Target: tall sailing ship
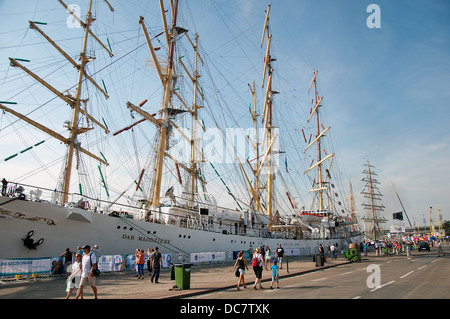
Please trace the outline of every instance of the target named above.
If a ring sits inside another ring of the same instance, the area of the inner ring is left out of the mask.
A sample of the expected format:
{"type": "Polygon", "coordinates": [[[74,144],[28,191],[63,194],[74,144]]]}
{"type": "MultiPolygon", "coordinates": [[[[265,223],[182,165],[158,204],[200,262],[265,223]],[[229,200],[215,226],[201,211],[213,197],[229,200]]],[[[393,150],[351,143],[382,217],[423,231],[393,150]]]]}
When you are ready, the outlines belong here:
{"type": "Polygon", "coordinates": [[[366,200],[362,205],[366,212],[366,216],[362,218],[366,225],[366,240],[381,240],[383,237],[383,230],[382,225],[388,221],[381,214],[385,208],[381,201],[383,195],[381,194],[378,186],[380,183],[377,179],[378,174],[375,171],[374,166],[370,164],[369,160],[367,158],[367,163],[363,165],[366,167],[363,171],[364,176],[362,180],[365,184],[365,189],[361,192],[366,200]]]}
{"type": "MultiPolygon", "coordinates": [[[[65,91],[60,91],[26,67],[21,59],[10,58],[11,67],[18,68],[69,106],[72,113],[71,120],[66,122],[67,135],[57,132],[6,105],[8,101],[0,103],[2,110],[54,138],[65,146],[66,152],[57,188],[51,189],[40,188],[4,179],[0,203],[0,239],[2,243],[0,258],[31,258],[59,256],[64,248],[87,244],[98,244],[104,255],[131,253],[137,248],[158,245],[163,252],[186,256],[192,253],[234,251],[265,245],[276,247],[279,243],[286,249],[296,249],[302,254],[312,253],[319,244],[361,242],[362,234],[353,228],[349,213],[336,209],[343,204],[337,200],[331,181],[331,163],[324,169],[325,161],[333,159],[335,153],[323,156],[321,140],[329,129],[325,129],[318,118],[321,101],[316,88],[317,70],[310,85],[314,87],[314,106],[307,121],[316,116],[316,137],[308,142],[305,152],[315,146],[317,158],[303,174],[316,171],[311,192],[317,194],[310,209],[300,209],[280,170],[280,156],[290,151],[278,149],[278,132],[274,118],[274,96],[278,93],[273,88],[274,59],[271,54],[270,4],[266,12],[261,46],[266,42],[263,70],[262,88],[264,95],[261,120],[262,128],[258,127],[258,113],[255,84],[249,85],[253,99],[253,110],[249,109],[254,128],[254,136],[244,135],[253,152],[245,158],[233,145],[232,159],[226,167],[210,160],[222,145],[211,143],[205,148],[201,140],[212,139],[211,132],[218,133],[213,137],[229,141],[220,122],[217,130],[209,130],[201,116],[202,109],[210,108],[201,78],[203,74],[208,72],[199,49],[198,33],[193,35],[179,23],[179,0],[170,1],[170,6],[166,9],[163,0],[159,1],[162,20],[162,32],[148,31],[144,17],[139,17],[139,25],[151,58],[147,62],[147,66],[154,70],[162,97],[158,113],[147,111],[147,98],[141,102],[124,100],[122,105],[128,124],[112,132],[103,117],[96,118],[92,113],[99,100],[92,100],[87,85],[92,85],[103,100],[109,98],[105,83],[99,84],[89,72],[89,67],[97,61],[88,48],[88,43],[94,43],[110,57],[114,57],[109,41],[105,45],[94,33],[91,27],[96,18],[92,12],[92,0],[90,0],[85,21],[81,20],[63,1],[59,0],[84,30],[81,53],[78,62],[68,54],[40,28],[40,22],[30,21],[30,27],[44,37],[78,72],[76,85],[65,91]],[[148,156],[142,165],[140,156],[136,159],[139,169],[133,170],[133,181],[124,186],[122,176],[118,177],[122,189],[116,190],[117,197],[111,198],[106,167],[112,165],[101,151],[94,152],[97,142],[84,137],[96,131],[103,131],[100,140],[119,139],[126,133],[128,138],[144,125],[151,125],[156,134],[148,140],[148,156]],[[89,195],[80,182],[75,194],[73,170],[77,171],[81,182],[88,175],[84,156],[95,161],[101,181],[90,189],[100,186],[107,195],[106,199],[98,195],[89,195]],[[242,187],[238,196],[227,182],[224,171],[239,177],[242,187]],[[206,176],[208,170],[220,181],[222,191],[210,184],[206,176]],[[233,206],[223,207],[217,201],[225,196],[233,200],[233,206]],[[283,192],[276,191],[276,179],[284,186],[283,192]],[[280,204],[286,200],[290,203],[287,209],[280,204]]],[[[108,2],[98,3],[114,11],[108,2]]],[[[18,153],[5,159],[12,160],[18,153]]]]}

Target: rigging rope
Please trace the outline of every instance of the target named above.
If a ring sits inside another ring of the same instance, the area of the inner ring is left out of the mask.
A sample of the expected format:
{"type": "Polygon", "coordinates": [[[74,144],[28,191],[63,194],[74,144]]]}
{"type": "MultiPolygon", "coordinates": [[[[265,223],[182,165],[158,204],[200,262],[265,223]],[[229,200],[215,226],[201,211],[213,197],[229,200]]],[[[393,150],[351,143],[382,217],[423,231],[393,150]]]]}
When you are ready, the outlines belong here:
{"type": "Polygon", "coordinates": [[[144,236],[149,239],[151,239],[152,238],[147,235],[149,235],[159,240],[158,245],[159,245],[171,251],[179,253],[180,252],[189,255],[189,253],[174,245],[169,243],[165,244],[164,242],[165,240],[155,234],[151,233],[151,232],[146,230],[142,227],[138,226],[137,224],[132,222],[129,218],[124,218],[126,217],[119,216],[119,217],[122,221],[130,226],[134,226],[132,227],[137,230],[136,231],[144,236]]]}

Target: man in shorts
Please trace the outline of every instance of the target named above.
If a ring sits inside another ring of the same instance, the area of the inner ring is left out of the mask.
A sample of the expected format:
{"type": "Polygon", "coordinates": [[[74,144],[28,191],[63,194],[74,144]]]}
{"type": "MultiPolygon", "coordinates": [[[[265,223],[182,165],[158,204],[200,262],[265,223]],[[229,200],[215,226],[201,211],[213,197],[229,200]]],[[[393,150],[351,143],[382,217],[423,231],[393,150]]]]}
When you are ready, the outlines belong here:
{"type": "Polygon", "coordinates": [[[76,299],[80,298],[83,299],[83,290],[88,282],[92,289],[94,294],[94,298],[97,299],[97,288],[95,284],[96,278],[93,273],[94,269],[96,269],[97,261],[95,254],[92,253],[89,244],[82,247],[83,252],[82,263],[82,268],[81,279],[79,288],[77,292],[76,299]]]}

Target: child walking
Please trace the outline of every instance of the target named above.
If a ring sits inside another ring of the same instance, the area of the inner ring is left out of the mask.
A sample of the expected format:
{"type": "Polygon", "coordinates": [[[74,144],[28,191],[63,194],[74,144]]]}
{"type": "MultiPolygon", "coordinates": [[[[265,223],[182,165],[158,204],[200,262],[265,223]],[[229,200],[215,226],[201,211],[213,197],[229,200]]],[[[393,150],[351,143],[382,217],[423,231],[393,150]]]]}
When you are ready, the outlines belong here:
{"type": "Polygon", "coordinates": [[[277,261],[275,258],[273,261],[273,265],[271,266],[272,274],[272,279],[270,287],[270,289],[273,289],[273,285],[276,281],[277,289],[281,288],[279,286],[279,266],[277,265],[277,261]]]}

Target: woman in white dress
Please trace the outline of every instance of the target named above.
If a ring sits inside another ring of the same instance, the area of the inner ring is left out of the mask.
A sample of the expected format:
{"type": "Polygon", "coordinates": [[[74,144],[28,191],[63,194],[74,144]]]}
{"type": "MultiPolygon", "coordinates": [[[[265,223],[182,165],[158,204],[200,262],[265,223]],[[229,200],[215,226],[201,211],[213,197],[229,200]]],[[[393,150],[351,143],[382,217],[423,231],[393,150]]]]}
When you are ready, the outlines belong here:
{"type": "Polygon", "coordinates": [[[66,289],[67,293],[66,300],[67,298],[68,300],[71,295],[74,288],[78,289],[81,279],[82,262],[81,264],[82,256],[82,254],[78,253],[76,255],[76,261],[70,265],[71,269],[71,275],[68,277],[67,282],[67,287],[66,289]]]}

